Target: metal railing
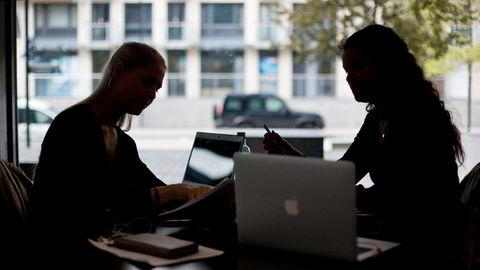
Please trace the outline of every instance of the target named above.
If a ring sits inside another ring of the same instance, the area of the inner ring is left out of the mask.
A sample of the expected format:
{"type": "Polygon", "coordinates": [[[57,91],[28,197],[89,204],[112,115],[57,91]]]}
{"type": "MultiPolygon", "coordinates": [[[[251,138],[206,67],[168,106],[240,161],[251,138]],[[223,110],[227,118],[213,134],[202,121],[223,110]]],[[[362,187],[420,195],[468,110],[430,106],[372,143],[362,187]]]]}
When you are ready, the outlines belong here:
{"type": "Polygon", "coordinates": [[[230,93],[239,93],[244,92],[244,73],[202,73],[201,78],[201,96],[219,96],[224,95],[230,93]]]}
{"type": "Polygon", "coordinates": [[[168,26],[167,37],[168,40],[184,40],[185,38],[184,31],[184,27],[185,23],[183,22],[168,22],[168,26]]]}
{"type": "Polygon", "coordinates": [[[92,22],[91,27],[92,32],[92,36],[91,37],[93,41],[102,41],[109,40],[109,30],[110,25],[109,22],[92,22]]]}
{"type": "Polygon", "coordinates": [[[293,97],[304,97],[327,96],[335,96],[335,74],[319,74],[315,76],[308,74],[293,74],[293,97]]]}
{"type": "Polygon", "coordinates": [[[202,38],[243,38],[243,33],[244,31],[243,24],[223,23],[205,23],[201,25],[201,34],[202,38]]]}

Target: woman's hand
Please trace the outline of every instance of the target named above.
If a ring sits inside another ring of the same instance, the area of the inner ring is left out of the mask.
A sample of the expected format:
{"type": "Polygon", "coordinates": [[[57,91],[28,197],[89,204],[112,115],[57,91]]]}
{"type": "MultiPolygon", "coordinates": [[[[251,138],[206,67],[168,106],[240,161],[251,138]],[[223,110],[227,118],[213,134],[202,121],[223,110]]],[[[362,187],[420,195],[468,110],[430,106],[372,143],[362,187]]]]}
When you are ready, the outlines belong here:
{"type": "Polygon", "coordinates": [[[286,155],[297,156],[306,156],[291,145],[277,133],[273,130],[270,132],[265,133],[263,142],[264,146],[264,149],[270,154],[286,155]]]}
{"type": "Polygon", "coordinates": [[[172,201],[180,201],[187,202],[193,199],[197,198],[205,193],[209,192],[213,187],[205,186],[196,186],[180,183],[182,184],[174,184],[165,186],[157,187],[151,189],[151,194],[152,198],[156,205],[160,208],[168,203],[172,201]]]}

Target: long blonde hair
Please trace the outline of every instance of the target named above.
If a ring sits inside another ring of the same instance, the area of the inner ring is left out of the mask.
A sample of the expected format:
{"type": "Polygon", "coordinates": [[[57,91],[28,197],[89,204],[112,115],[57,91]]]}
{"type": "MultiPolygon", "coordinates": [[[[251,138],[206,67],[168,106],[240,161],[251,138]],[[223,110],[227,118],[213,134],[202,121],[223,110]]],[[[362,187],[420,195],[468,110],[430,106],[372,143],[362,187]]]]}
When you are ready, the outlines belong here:
{"type": "MultiPolygon", "coordinates": [[[[121,45],[113,54],[104,68],[102,77],[94,92],[88,97],[79,103],[91,103],[100,101],[108,96],[111,90],[112,83],[121,71],[127,71],[142,67],[159,62],[166,72],[167,67],[164,59],[158,51],[146,44],[135,42],[128,42],[121,45]]],[[[119,119],[117,123],[119,127],[126,125],[125,130],[129,130],[131,126],[132,118],[131,114],[125,113],[119,119]]]]}

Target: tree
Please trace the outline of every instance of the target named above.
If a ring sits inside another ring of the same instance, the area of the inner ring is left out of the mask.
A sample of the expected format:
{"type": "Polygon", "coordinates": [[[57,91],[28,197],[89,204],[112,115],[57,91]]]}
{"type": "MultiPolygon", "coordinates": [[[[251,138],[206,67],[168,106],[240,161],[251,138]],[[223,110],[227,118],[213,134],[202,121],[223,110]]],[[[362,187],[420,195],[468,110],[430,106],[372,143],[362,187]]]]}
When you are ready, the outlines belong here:
{"type": "Polygon", "coordinates": [[[291,36],[293,49],[302,56],[311,55],[325,56],[339,54],[338,45],[340,41],[357,30],[374,23],[389,26],[406,41],[409,47],[421,65],[428,59],[438,59],[448,51],[450,45],[462,46],[469,43],[469,39],[461,32],[457,31],[451,26],[462,25],[470,25],[475,17],[474,10],[468,9],[473,12],[465,12],[466,7],[474,0],[368,0],[308,0],[305,4],[295,5],[293,11],[286,11],[293,26],[291,36]]]}

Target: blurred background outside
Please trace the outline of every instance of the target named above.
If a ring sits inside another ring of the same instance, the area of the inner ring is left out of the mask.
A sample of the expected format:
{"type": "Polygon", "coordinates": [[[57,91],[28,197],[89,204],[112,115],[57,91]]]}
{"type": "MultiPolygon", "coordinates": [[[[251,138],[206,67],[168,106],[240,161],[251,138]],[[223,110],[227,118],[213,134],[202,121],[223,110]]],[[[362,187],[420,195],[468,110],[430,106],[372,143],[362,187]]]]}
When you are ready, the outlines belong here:
{"type": "MultiPolygon", "coordinates": [[[[139,117],[135,117],[130,134],[136,141],[142,159],[157,176],[169,183],[181,181],[190,149],[196,131],[226,132],[242,131],[242,127],[226,130],[214,127],[214,106],[221,106],[226,95],[233,93],[253,94],[258,93],[275,95],[281,98],[291,110],[318,114],[324,119],[325,127],[298,131],[324,137],[324,158],[333,160],[341,157],[363,122],[366,104],[356,103],[345,80],[345,75],[339,54],[332,51],[346,33],[352,33],[361,25],[376,22],[392,26],[402,34],[398,21],[389,22],[387,15],[394,12],[407,12],[396,10],[392,3],[402,4],[419,1],[364,1],[364,6],[339,7],[332,13],[318,3],[330,1],[272,0],[150,0],[63,0],[17,1],[17,78],[19,102],[19,158],[21,163],[37,163],[41,142],[52,118],[57,113],[88,96],[95,88],[101,76],[102,69],[112,52],[126,41],[144,42],[156,48],[167,60],[168,72],[157,98],[139,117]],[[351,10],[376,10],[371,16],[366,12],[363,19],[352,18],[350,28],[338,23],[339,18],[352,15],[351,10]],[[27,131],[26,98],[31,112],[27,131]],[[316,7],[330,13],[322,17],[316,7]],[[324,43],[330,46],[321,50],[324,43]],[[381,2],[376,9],[375,2],[381,2]]],[[[419,59],[437,88],[466,139],[480,130],[480,70],[476,56],[476,47],[480,40],[480,29],[475,21],[453,20],[439,23],[446,34],[453,33],[455,38],[441,48],[417,46],[413,38],[406,38],[419,53],[419,59]],[[457,57],[467,46],[470,54],[465,57],[457,57]]],[[[467,148],[467,162],[460,171],[469,169],[474,161],[467,148]]],[[[458,4],[477,2],[459,0],[458,4]]],[[[287,129],[288,134],[298,129],[287,129]]]]}

